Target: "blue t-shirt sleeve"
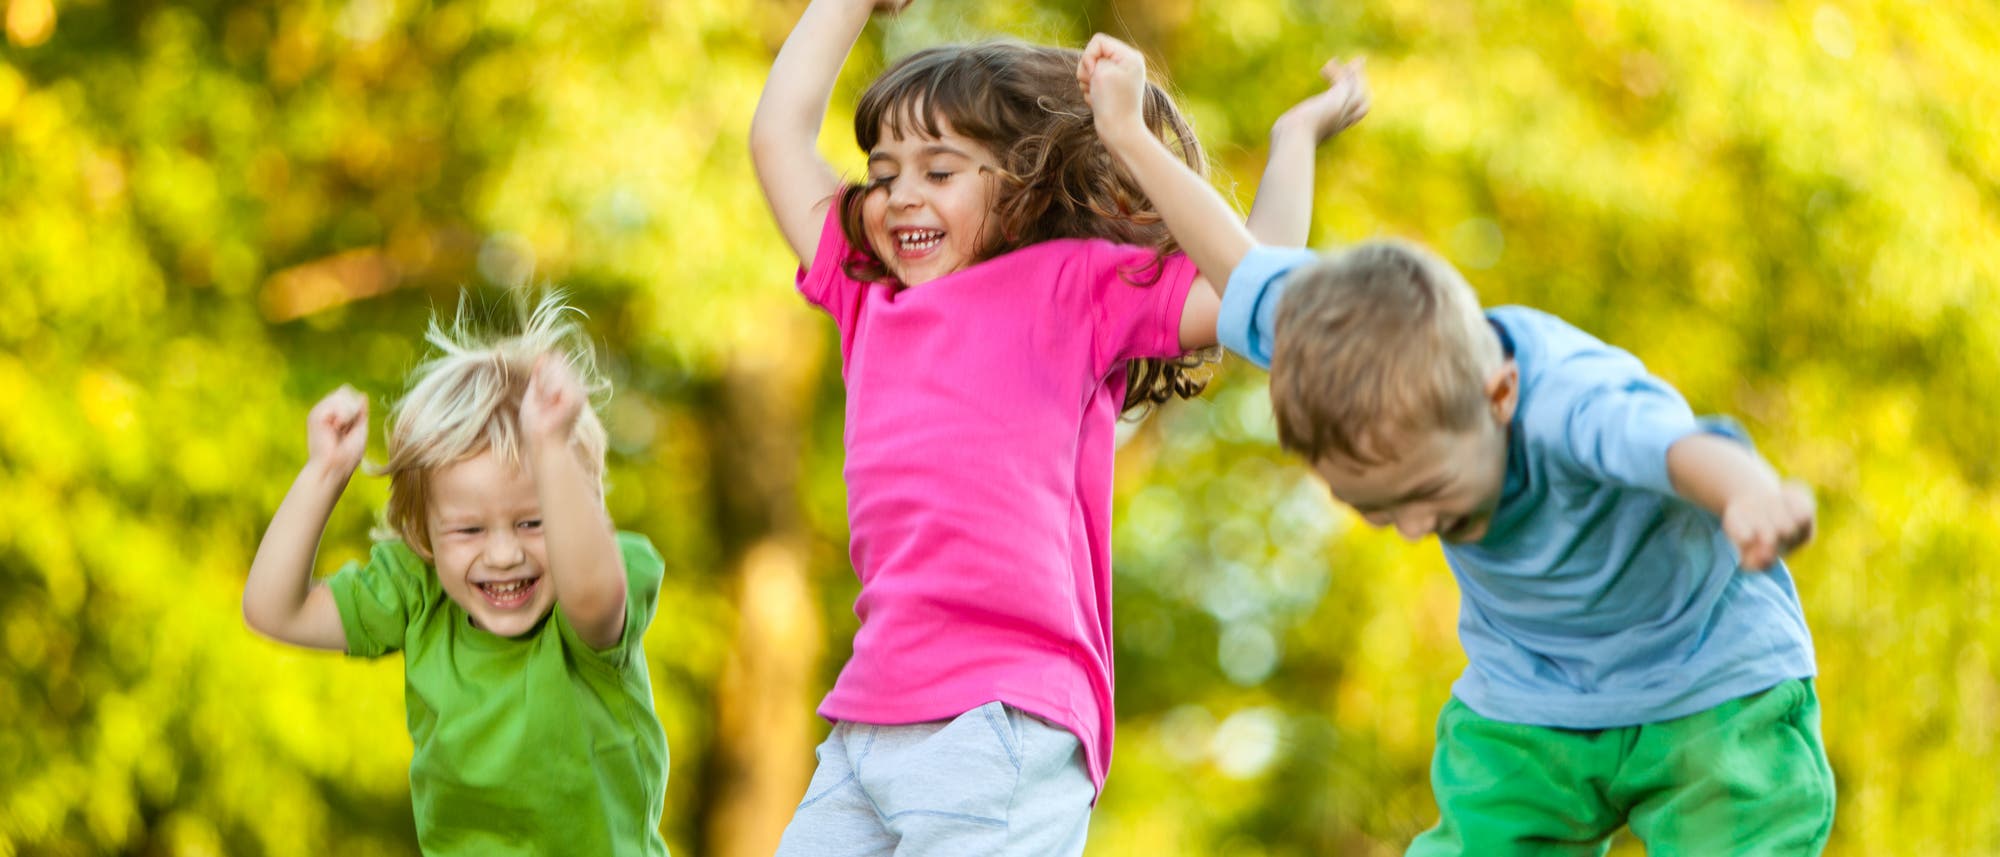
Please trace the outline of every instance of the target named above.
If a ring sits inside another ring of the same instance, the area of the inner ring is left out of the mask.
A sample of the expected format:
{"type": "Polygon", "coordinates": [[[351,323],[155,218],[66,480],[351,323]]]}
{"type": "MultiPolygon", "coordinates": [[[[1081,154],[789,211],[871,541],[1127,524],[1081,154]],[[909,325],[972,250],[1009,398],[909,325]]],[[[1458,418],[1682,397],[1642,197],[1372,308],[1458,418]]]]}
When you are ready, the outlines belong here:
{"type": "Polygon", "coordinates": [[[1292,271],[1316,260],[1319,255],[1309,249],[1256,246],[1250,250],[1232,272],[1223,296],[1217,323],[1218,341],[1229,350],[1268,370],[1272,355],[1276,313],[1292,271]]]}
{"type": "Polygon", "coordinates": [[[1571,398],[1564,422],[1565,447],[1569,458],[1589,476],[1605,482],[1667,494],[1674,493],[1667,465],[1667,451],[1676,441],[1704,429],[1680,394],[1658,378],[1640,372],[1616,379],[1607,379],[1579,391],[1571,398]]]}

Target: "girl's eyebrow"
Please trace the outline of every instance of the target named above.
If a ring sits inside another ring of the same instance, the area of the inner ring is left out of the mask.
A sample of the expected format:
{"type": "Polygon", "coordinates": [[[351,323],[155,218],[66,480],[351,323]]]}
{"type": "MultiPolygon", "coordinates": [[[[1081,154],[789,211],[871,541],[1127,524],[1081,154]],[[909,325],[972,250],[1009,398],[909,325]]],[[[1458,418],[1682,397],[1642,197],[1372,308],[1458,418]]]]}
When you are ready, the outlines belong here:
{"type": "MultiPolygon", "coordinates": [[[[962,150],[943,143],[934,143],[924,147],[917,153],[921,156],[929,157],[944,156],[953,156],[970,160],[972,155],[962,150]]],[[[880,161],[895,161],[894,157],[887,152],[878,150],[870,153],[868,160],[870,164],[880,161]]]]}

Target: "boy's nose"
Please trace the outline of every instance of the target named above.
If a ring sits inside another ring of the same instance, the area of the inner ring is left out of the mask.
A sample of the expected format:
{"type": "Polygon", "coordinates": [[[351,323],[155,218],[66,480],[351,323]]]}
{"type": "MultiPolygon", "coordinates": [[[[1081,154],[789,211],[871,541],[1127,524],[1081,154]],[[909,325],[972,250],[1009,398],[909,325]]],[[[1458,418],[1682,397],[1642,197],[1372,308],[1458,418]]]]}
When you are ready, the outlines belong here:
{"type": "Polygon", "coordinates": [[[1435,515],[1415,512],[1403,512],[1396,515],[1395,526],[1399,534],[1408,541],[1416,542],[1435,532],[1437,519],[1435,515]]]}
{"type": "Polygon", "coordinates": [[[497,531],[486,542],[485,560],[490,566],[504,568],[518,564],[524,559],[525,553],[518,537],[511,530],[497,531]]]}

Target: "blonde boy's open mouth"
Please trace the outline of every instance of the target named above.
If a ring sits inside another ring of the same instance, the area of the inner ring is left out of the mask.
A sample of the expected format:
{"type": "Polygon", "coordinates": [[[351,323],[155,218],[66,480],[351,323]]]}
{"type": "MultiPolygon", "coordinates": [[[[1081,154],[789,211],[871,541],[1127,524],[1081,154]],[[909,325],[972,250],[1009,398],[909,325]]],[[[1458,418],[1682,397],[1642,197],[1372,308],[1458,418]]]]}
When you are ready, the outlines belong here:
{"type": "Polygon", "coordinates": [[[477,583],[476,587],[484,598],[497,609],[514,609],[525,605],[531,601],[540,584],[541,578],[537,577],[505,581],[493,581],[477,583]]]}

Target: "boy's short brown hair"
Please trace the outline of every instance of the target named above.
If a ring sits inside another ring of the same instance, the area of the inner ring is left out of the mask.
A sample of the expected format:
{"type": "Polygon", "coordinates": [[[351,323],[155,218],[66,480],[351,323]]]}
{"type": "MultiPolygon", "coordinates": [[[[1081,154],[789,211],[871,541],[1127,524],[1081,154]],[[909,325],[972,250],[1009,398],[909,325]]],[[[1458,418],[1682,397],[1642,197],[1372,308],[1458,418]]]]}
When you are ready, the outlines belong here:
{"type": "Polygon", "coordinates": [[[1315,462],[1332,455],[1372,465],[1394,455],[1403,441],[1421,431],[1469,429],[1486,411],[1485,382],[1502,361],[1501,347],[1468,283],[1448,262],[1416,245],[1399,241],[1370,241],[1295,270],[1277,313],[1270,381],[1271,396],[1281,445],[1315,462]]]}

